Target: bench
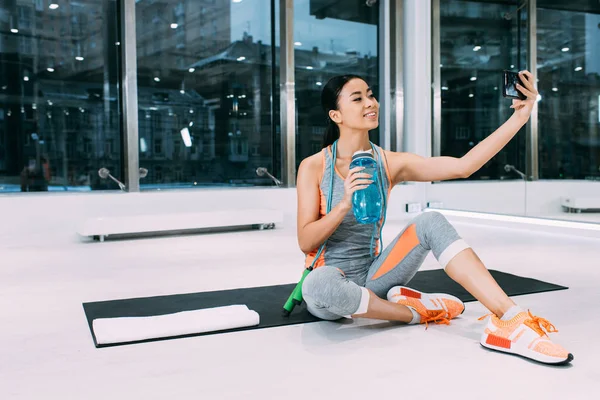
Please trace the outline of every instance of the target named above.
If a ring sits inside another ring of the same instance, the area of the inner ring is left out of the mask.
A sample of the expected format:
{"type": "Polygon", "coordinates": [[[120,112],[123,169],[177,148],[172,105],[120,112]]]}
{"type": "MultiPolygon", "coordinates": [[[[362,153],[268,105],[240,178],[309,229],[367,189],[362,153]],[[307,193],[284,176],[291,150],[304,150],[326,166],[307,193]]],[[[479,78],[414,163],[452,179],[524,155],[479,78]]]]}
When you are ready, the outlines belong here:
{"type": "Polygon", "coordinates": [[[574,212],[579,213],[583,211],[591,211],[596,210],[600,211],[600,198],[596,197],[561,197],[561,205],[564,211],[569,213],[574,212]]]}
{"type": "Polygon", "coordinates": [[[88,218],[82,221],[77,229],[79,236],[88,237],[101,242],[109,236],[116,236],[157,235],[177,232],[178,233],[225,228],[246,227],[261,229],[274,229],[276,224],[283,222],[283,215],[282,211],[263,209],[251,209],[247,210],[235,210],[188,213],[178,213],[100,217],[88,218]]]}

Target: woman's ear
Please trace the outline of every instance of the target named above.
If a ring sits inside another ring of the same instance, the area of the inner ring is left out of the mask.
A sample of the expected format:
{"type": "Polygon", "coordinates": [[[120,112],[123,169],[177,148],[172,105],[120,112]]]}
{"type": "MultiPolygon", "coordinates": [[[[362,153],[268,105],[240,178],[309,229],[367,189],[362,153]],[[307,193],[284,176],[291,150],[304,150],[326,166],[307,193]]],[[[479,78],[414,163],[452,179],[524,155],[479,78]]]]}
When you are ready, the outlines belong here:
{"type": "Polygon", "coordinates": [[[340,110],[330,110],[329,112],[329,116],[331,120],[338,124],[342,122],[341,115],[342,114],[338,111],[340,110]]]}

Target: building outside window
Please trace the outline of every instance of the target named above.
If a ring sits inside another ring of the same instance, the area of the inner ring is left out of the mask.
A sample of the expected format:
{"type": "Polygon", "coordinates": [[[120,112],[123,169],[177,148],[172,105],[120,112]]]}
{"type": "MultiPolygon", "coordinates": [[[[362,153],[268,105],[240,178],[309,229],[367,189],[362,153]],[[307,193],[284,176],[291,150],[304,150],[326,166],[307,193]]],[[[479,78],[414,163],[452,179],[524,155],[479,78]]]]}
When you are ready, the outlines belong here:
{"type": "Polygon", "coordinates": [[[141,183],[143,188],[189,187],[257,185],[271,185],[270,181],[256,175],[256,168],[265,167],[272,171],[279,153],[274,146],[274,124],[279,124],[279,116],[274,114],[273,103],[278,101],[278,86],[273,86],[273,79],[278,72],[273,64],[271,31],[271,2],[267,0],[246,0],[241,2],[194,0],[172,0],[160,1],[141,0],[136,2],[137,26],[138,103],[141,116],[149,115],[151,119],[160,118],[161,124],[139,124],[140,142],[151,143],[152,139],[161,135],[160,153],[155,145],[153,154],[147,147],[140,146],[140,166],[152,171],[160,166],[161,174],[150,174],[141,183]],[[248,142],[255,143],[255,151],[248,151],[248,142]],[[154,19],[149,24],[143,15],[153,15],[154,19]]]}
{"type": "MultiPolygon", "coordinates": [[[[295,80],[297,119],[298,123],[296,141],[296,163],[297,167],[302,160],[320,150],[324,131],[327,121],[320,99],[322,89],[329,79],[336,75],[351,74],[363,77],[372,88],[376,97],[378,96],[379,68],[378,44],[379,12],[378,7],[367,7],[363,0],[351,0],[342,2],[307,0],[295,0],[294,4],[295,80]]],[[[379,129],[370,132],[370,139],[375,143],[379,143],[379,129]]]]}
{"type": "Polygon", "coordinates": [[[76,6],[66,4],[54,10],[43,6],[43,2],[8,0],[0,4],[1,25],[0,42],[0,192],[67,191],[83,191],[119,188],[113,183],[99,178],[98,169],[110,167],[112,175],[121,179],[122,134],[119,126],[120,112],[118,87],[119,81],[119,48],[116,44],[118,31],[117,2],[113,0],[79,1],[76,6]]]}

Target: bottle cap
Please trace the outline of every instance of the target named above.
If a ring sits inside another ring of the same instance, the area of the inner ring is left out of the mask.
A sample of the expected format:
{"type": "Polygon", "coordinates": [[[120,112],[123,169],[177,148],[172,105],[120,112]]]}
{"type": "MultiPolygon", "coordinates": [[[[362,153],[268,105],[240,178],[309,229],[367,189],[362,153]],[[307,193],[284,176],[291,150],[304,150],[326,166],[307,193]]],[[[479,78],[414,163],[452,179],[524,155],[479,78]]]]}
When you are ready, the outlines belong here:
{"type": "Polygon", "coordinates": [[[353,161],[359,158],[369,158],[374,159],[373,152],[372,154],[372,149],[368,149],[370,150],[361,150],[354,153],[352,157],[352,161],[353,161]]]}

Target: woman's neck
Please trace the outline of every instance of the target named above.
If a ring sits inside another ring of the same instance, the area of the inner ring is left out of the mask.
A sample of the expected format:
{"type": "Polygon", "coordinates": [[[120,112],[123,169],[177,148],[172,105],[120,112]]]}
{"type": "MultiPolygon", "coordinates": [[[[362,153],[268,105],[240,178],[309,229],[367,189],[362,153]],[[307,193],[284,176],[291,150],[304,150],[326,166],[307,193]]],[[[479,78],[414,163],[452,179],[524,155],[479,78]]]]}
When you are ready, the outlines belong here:
{"type": "Polygon", "coordinates": [[[371,149],[368,132],[364,133],[360,133],[344,134],[343,131],[337,145],[337,157],[342,159],[351,158],[354,153],[358,151],[371,149]]]}

